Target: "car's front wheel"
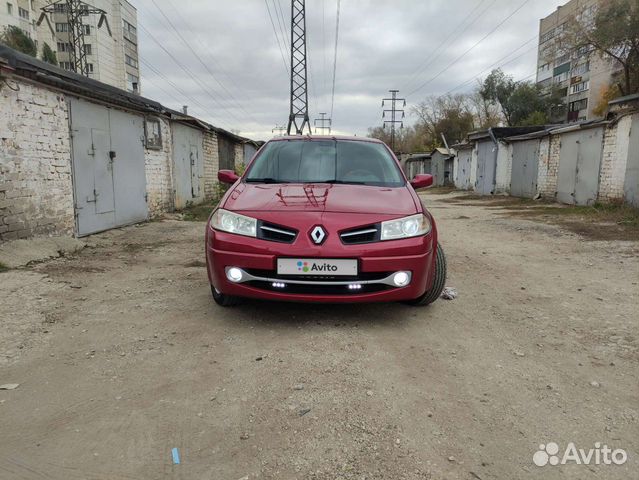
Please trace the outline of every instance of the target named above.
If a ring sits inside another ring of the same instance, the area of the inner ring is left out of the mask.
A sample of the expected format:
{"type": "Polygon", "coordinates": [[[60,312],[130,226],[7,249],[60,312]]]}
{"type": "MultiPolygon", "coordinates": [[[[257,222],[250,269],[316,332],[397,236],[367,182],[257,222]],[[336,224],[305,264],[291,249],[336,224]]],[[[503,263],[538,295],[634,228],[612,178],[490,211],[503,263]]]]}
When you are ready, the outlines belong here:
{"type": "Polygon", "coordinates": [[[219,305],[225,307],[233,306],[239,304],[239,298],[234,296],[227,295],[220,292],[211,284],[211,290],[214,301],[219,305]]]}
{"type": "Polygon", "coordinates": [[[440,244],[437,243],[436,258],[435,275],[431,289],[427,291],[422,295],[415,299],[407,301],[405,303],[418,306],[430,304],[440,297],[445,285],[447,269],[445,254],[440,244]]]}

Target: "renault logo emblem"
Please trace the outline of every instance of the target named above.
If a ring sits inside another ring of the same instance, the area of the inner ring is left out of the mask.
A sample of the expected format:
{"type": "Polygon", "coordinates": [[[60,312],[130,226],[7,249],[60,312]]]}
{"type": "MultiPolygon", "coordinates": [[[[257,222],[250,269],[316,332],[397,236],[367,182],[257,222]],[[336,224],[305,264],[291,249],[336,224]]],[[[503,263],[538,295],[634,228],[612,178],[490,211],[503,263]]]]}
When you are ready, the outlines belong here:
{"type": "Polygon", "coordinates": [[[310,233],[310,237],[315,244],[320,245],[322,244],[326,237],[326,233],[324,229],[320,226],[318,225],[313,228],[310,233]]]}

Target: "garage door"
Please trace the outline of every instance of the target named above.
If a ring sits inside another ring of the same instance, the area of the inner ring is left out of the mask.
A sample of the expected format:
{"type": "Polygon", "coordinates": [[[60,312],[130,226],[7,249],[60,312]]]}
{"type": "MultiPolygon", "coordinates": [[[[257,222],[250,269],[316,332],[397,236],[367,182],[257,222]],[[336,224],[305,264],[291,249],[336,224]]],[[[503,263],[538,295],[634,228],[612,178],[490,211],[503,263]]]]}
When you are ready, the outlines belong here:
{"type": "Polygon", "coordinates": [[[519,197],[532,198],[536,195],[537,191],[538,162],[539,160],[539,146],[540,142],[537,138],[532,140],[513,142],[512,172],[511,177],[511,195],[519,197]]]}
{"type": "Polygon", "coordinates": [[[148,213],[146,201],[146,185],[143,142],[144,137],[142,117],[77,99],[71,99],[70,104],[72,139],[73,169],[77,235],[81,236],[146,220],[148,213]]]}
{"type": "Polygon", "coordinates": [[[204,200],[203,180],[204,176],[203,157],[203,132],[179,123],[172,123],[173,145],[174,179],[175,193],[175,208],[180,209],[185,207],[190,203],[197,204],[204,200]]]}
{"type": "Polygon", "coordinates": [[[496,163],[496,148],[494,144],[491,140],[478,142],[477,167],[477,178],[475,188],[476,191],[481,194],[492,194],[494,191],[496,163]]]}
{"type": "Polygon", "coordinates": [[[469,149],[458,150],[458,163],[457,170],[455,173],[455,184],[458,188],[466,190],[471,188],[470,178],[471,160],[471,150],[469,149]]]}
{"type": "Polygon", "coordinates": [[[557,199],[561,202],[569,204],[590,205],[596,201],[598,192],[600,167],[602,152],[602,144],[603,128],[593,128],[585,130],[577,131],[562,134],[558,175],[557,199]]]}
{"type": "Polygon", "coordinates": [[[634,206],[639,207],[639,115],[635,115],[632,121],[630,135],[628,155],[624,187],[624,196],[626,201],[634,206]]]}

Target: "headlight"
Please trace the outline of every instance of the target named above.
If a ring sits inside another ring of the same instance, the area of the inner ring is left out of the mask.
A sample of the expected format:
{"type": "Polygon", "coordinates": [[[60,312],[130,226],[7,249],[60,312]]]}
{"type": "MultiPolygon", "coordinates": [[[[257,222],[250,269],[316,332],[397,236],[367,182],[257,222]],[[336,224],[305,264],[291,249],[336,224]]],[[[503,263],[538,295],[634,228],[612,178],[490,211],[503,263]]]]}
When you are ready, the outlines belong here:
{"type": "Polygon", "coordinates": [[[381,223],[381,240],[389,240],[413,237],[427,234],[431,229],[431,225],[427,216],[421,213],[399,219],[387,221],[381,223]]]}
{"type": "Polygon", "coordinates": [[[214,213],[211,218],[210,224],[213,229],[241,235],[256,237],[257,220],[253,218],[249,217],[222,209],[218,209],[214,213]]]}

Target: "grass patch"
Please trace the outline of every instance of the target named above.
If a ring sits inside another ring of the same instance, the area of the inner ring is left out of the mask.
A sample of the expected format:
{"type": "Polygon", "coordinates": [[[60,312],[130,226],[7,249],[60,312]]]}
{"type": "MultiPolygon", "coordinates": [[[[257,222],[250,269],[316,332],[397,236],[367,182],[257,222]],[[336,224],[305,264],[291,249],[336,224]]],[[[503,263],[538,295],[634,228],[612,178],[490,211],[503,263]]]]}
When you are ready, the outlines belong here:
{"type": "Polygon", "coordinates": [[[6,265],[1,262],[0,263],[0,272],[8,271],[9,269],[10,268],[6,266],[6,265]]]}
{"type": "Polygon", "coordinates": [[[188,206],[181,211],[182,215],[182,220],[186,221],[190,221],[205,222],[208,218],[212,211],[217,205],[218,201],[207,201],[201,204],[188,206]]]}

